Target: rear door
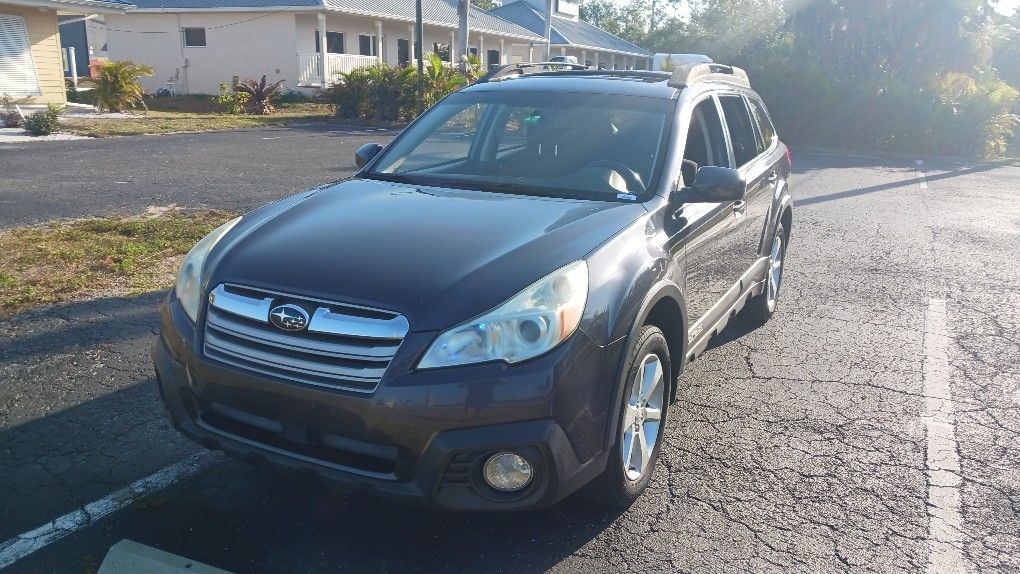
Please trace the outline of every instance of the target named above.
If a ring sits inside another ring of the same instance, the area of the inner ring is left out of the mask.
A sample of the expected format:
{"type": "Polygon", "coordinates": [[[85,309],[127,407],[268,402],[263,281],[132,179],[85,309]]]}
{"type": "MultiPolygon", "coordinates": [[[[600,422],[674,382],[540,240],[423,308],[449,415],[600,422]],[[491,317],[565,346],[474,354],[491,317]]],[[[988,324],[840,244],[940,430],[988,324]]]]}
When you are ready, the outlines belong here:
{"type": "Polygon", "coordinates": [[[756,119],[752,114],[745,97],[737,93],[726,93],[719,96],[735,166],[743,175],[747,184],[745,199],[734,207],[741,242],[733,254],[739,259],[742,274],[753,266],[759,256],[761,240],[778,177],[775,167],[765,152],[763,141],[759,133],[756,119]]]}

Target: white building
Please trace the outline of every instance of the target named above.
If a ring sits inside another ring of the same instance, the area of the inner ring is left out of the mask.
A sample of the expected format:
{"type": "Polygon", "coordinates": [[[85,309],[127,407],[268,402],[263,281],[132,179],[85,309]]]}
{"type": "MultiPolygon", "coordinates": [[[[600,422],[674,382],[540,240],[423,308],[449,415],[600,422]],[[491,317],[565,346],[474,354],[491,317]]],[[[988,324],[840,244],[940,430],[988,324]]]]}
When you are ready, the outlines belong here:
{"type": "MultiPolygon", "coordinates": [[[[552,19],[550,30],[550,56],[575,56],[580,63],[590,66],[611,69],[649,69],[653,54],[640,47],[580,19],[578,3],[574,0],[553,0],[552,19]]],[[[517,0],[512,2],[506,2],[500,7],[488,12],[544,38],[545,26],[546,0],[517,0]]],[[[517,60],[536,61],[545,59],[545,41],[534,46],[515,45],[513,55],[517,60]],[[531,54],[526,53],[530,47],[531,54]]]]}
{"type": "MultiPolygon", "coordinates": [[[[138,0],[130,13],[106,16],[107,42],[110,59],[125,59],[153,66],[156,76],[142,80],[148,93],[167,86],[178,93],[217,93],[219,83],[230,82],[233,76],[258,79],[265,73],[270,81],[285,80],[284,89],[322,87],[324,70],[327,85],[337,72],[379,63],[402,65],[414,61],[414,0],[294,0],[294,4],[283,4],[278,0],[138,0]]],[[[470,48],[488,64],[520,62],[530,45],[544,46],[541,35],[473,7],[470,13],[470,48]]],[[[424,26],[423,45],[426,52],[446,53],[452,62],[458,61],[456,0],[423,0],[424,26]]]]}

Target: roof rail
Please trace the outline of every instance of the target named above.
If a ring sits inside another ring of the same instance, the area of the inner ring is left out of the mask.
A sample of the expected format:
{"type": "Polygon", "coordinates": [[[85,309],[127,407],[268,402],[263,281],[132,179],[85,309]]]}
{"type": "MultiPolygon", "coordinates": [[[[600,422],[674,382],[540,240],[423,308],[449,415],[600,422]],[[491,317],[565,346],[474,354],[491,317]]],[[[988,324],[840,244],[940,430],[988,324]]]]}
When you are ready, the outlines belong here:
{"type": "Polygon", "coordinates": [[[495,66],[486,74],[479,79],[476,83],[482,83],[512,78],[543,71],[567,69],[574,70],[584,70],[589,68],[586,65],[562,62],[526,62],[495,66]],[[536,68],[538,70],[530,71],[526,71],[536,68]]]}
{"type": "Polygon", "coordinates": [[[748,76],[744,70],[734,66],[712,63],[705,63],[701,64],[688,64],[681,66],[674,71],[668,83],[670,87],[682,89],[699,81],[712,80],[734,83],[746,87],[750,87],[748,76]]]}

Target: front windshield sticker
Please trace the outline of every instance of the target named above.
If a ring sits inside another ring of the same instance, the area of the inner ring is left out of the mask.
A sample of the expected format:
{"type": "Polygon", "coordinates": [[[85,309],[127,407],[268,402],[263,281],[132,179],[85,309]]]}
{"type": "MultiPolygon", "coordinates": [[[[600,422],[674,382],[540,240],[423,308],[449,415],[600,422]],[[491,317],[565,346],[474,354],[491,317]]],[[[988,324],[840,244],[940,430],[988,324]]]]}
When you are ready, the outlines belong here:
{"type": "Polygon", "coordinates": [[[637,196],[634,195],[621,193],[622,194],[617,194],[617,199],[627,200],[629,201],[633,201],[637,199],[637,196]]]}

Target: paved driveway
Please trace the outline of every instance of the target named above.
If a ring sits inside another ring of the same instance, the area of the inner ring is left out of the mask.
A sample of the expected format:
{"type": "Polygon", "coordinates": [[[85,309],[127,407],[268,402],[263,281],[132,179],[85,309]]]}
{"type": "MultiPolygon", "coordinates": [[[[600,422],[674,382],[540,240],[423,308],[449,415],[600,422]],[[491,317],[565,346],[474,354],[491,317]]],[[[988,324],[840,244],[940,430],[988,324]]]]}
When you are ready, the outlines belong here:
{"type": "Polygon", "coordinates": [[[394,132],[369,128],[314,125],[298,127],[202,133],[0,145],[0,228],[61,218],[116,213],[140,213],[148,207],[174,203],[190,207],[211,207],[243,212],[319,183],[344,178],[355,171],[353,151],[364,143],[389,140],[394,132]]]}
{"type": "MultiPolygon", "coordinates": [[[[686,371],[651,488],[627,513],[608,512],[576,498],[535,514],[431,514],[344,494],[202,451],[173,432],[162,411],[146,354],[154,335],[156,295],[73,304],[27,313],[0,324],[0,539],[35,551],[12,565],[12,572],[75,572],[95,567],[112,543],[128,538],[231,570],[302,572],[533,572],[679,571],[730,572],[921,571],[932,563],[989,572],[1020,570],[1020,269],[1020,168],[985,166],[928,165],[794,153],[797,206],[780,311],[768,325],[751,332],[729,329],[686,371]],[[107,495],[149,475],[173,483],[130,505],[131,492],[107,495]],[[126,507],[98,519],[110,505],[126,507]]],[[[351,149],[367,137],[277,130],[239,134],[123,139],[122,152],[154,146],[205,167],[174,174],[175,187],[146,184],[153,201],[124,193],[108,209],[133,209],[148,203],[207,201],[212,189],[226,189],[218,206],[242,208],[350,168],[351,149]],[[291,185],[271,192],[268,179],[291,185]],[[202,138],[240,146],[210,147],[202,138]],[[259,199],[245,199],[244,190],[257,190],[259,199]]],[[[106,179],[107,146],[100,154],[78,151],[81,182],[106,179]]],[[[60,184],[36,175],[37,189],[60,184]]],[[[0,564],[14,546],[0,542],[0,564]]],[[[98,197],[91,184],[82,184],[81,195],[98,197]]],[[[67,215],[90,211],[85,203],[67,215]]]]}

